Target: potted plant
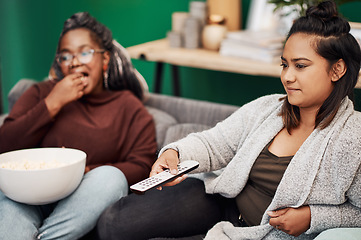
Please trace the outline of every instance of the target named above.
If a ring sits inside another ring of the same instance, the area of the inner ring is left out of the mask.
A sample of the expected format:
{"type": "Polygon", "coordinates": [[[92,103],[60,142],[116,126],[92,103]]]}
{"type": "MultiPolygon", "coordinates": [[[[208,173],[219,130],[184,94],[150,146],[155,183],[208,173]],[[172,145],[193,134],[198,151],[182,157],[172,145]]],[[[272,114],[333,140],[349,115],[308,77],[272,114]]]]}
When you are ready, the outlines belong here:
{"type": "MultiPolygon", "coordinates": [[[[298,12],[298,16],[302,16],[305,15],[306,11],[309,6],[317,5],[319,3],[323,1],[324,0],[269,0],[269,3],[272,3],[276,5],[275,9],[274,10],[276,11],[285,7],[293,7],[291,11],[291,12],[287,13],[290,14],[292,11],[296,11],[298,12]]],[[[337,6],[349,2],[359,1],[357,0],[334,0],[337,6]]]]}

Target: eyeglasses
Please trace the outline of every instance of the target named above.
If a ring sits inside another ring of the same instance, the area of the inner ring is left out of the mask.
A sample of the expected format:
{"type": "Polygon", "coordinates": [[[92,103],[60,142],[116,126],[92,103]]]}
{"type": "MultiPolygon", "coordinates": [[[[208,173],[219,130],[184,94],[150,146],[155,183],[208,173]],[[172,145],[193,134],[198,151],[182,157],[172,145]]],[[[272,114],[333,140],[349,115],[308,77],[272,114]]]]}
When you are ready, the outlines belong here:
{"type": "Polygon", "coordinates": [[[67,66],[71,65],[71,64],[75,56],[81,64],[86,64],[90,62],[92,60],[94,53],[103,53],[106,51],[102,49],[88,49],[86,50],[82,50],[81,52],[74,54],[72,54],[68,52],[64,52],[57,54],[56,59],[59,64],[63,66],[67,66]]]}

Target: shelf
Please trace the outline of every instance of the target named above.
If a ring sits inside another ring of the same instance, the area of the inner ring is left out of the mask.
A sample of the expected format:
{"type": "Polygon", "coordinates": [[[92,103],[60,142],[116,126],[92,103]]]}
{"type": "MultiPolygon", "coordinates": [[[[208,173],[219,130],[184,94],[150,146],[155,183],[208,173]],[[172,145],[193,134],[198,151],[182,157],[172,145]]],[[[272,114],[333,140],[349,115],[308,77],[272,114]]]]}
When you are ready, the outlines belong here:
{"type": "Polygon", "coordinates": [[[280,64],[271,64],[234,57],[221,56],[217,51],[213,51],[202,49],[170,48],[167,39],[162,39],[126,48],[132,58],[137,59],[143,59],[148,61],[161,62],[182,66],[212,70],[245,74],[252,75],[258,75],[274,77],[279,77],[281,69],[280,64]]]}
{"type": "MultiPolygon", "coordinates": [[[[182,66],[212,70],[260,76],[276,77],[276,78],[280,77],[281,69],[280,65],[281,61],[278,63],[270,63],[234,57],[222,56],[216,51],[213,51],[202,49],[170,48],[167,39],[161,39],[133,46],[126,48],[131,58],[170,64],[178,66],[182,66]]],[[[361,88],[361,72],[360,71],[358,82],[355,88],[361,88]]]]}

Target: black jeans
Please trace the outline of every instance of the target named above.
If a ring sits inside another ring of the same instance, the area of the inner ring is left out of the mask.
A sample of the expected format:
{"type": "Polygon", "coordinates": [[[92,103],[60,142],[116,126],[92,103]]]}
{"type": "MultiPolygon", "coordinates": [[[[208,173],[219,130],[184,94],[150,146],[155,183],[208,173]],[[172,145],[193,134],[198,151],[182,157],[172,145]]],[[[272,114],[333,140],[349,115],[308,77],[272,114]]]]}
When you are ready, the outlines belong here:
{"type": "Polygon", "coordinates": [[[206,194],[203,181],[193,178],[188,178],[180,184],[172,187],[164,187],[162,191],[154,189],[147,192],[143,195],[130,194],[109,207],[102,215],[98,221],[97,228],[98,235],[100,239],[109,240],[144,240],[154,238],[181,238],[198,235],[205,235],[210,228],[220,221],[230,221],[236,226],[241,226],[238,220],[239,212],[234,199],[228,199],[218,195],[206,194]]]}

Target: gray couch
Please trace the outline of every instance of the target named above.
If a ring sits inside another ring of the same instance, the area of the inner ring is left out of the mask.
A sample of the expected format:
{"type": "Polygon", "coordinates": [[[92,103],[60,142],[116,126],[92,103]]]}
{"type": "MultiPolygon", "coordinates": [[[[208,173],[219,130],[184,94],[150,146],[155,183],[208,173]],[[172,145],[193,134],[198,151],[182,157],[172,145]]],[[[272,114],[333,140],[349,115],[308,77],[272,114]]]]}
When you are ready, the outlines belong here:
{"type": "MultiPolygon", "coordinates": [[[[192,132],[201,131],[213,126],[218,122],[224,119],[234,112],[239,107],[235,106],[182,98],[149,93],[144,103],[146,107],[154,119],[156,127],[156,132],[158,148],[159,149],[166,144],[181,138],[192,132]]],[[[361,239],[361,229],[359,228],[349,229],[332,229],[321,234],[315,239],[320,240],[333,240],[342,238],[352,240],[361,239]]],[[[35,83],[35,81],[30,79],[22,79],[12,88],[8,95],[9,109],[11,109],[13,105],[22,93],[29,87],[35,83]]],[[[83,237],[82,240],[94,240],[93,231],[86,236],[83,237]]],[[[0,127],[6,115],[6,114],[0,115],[0,127]]],[[[191,237],[189,238],[180,238],[176,240],[190,240],[194,238],[191,237]]],[[[152,240],[167,240],[164,238],[160,238],[152,240]]],[[[194,239],[198,239],[200,237],[195,235],[194,239]]]]}
{"type": "MultiPolygon", "coordinates": [[[[230,105],[202,101],[151,93],[147,93],[144,103],[145,106],[149,112],[153,117],[156,127],[156,138],[159,151],[162,146],[184,137],[190,133],[204,130],[213,126],[218,122],[224,119],[234,112],[239,107],[230,105]]],[[[23,92],[37,82],[31,79],[21,79],[10,91],[8,95],[9,111],[23,92]]],[[[95,233],[92,231],[80,240],[92,240],[97,238],[94,235],[95,233]]],[[[1,126],[7,114],[0,115],[0,126],[1,126]]],[[[197,235],[194,239],[199,239],[197,235]]],[[[188,240],[193,238],[184,238],[188,240]]]]}
{"type": "MultiPolygon", "coordinates": [[[[204,101],[188,99],[152,93],[147,93],[144,103],[147,109],[154,119],[156,127],[156,138],[159,149],[166,144],[181,138],[192,132],[202,131],[213,126],[218,122],[224,119],[234,112],[239,107],[230,105],[215,103],[204,101]]],[[[20,95],[32,85],[36,83],[36,81],[29,79],[21,79],[10,91],[8,95],[9,112],[20,95]]],[[[0,117],[0,127],[6,116],[5,114],[0,117]]]]}

